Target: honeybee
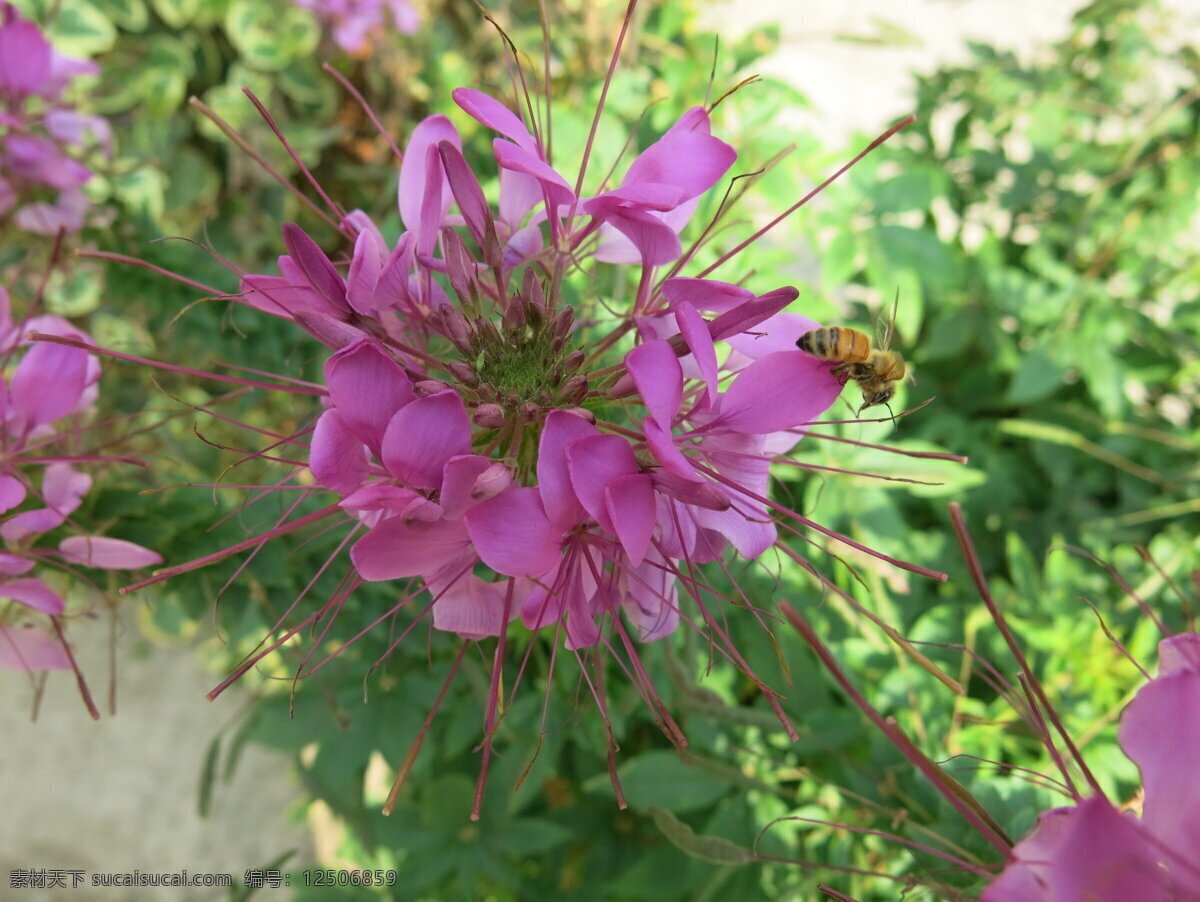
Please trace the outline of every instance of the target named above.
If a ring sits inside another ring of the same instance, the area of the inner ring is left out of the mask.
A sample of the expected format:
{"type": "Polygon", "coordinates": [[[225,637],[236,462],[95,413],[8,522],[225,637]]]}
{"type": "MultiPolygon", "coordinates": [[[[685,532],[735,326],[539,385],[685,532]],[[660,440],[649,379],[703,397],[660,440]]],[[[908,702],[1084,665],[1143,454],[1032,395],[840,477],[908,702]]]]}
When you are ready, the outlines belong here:
{"type": "Polygon", "coordinates": [[[854,328],[834,326],[815,329],[801,335],[796,344],[799,349],[815,357],[838,363],[831,371],[844,382],[854,380],[863,394],[863,402],[857,413],[867,408],[882,404],[886,406],[895,393],[895,383],[905,378],[907,369],[902,356],[889,348],[894,329],[895,309],[878,347],[873,347],[869,336],[854,328]]]}

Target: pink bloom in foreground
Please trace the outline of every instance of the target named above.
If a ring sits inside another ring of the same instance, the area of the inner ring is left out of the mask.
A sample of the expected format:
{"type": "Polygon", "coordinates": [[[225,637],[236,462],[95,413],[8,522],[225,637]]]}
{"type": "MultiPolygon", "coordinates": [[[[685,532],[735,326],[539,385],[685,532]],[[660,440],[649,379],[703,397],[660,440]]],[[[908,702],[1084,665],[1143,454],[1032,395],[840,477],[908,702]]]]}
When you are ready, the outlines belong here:
{"type": "Polygon", "coordinates": [[[1013,860],[984,893],[981,902],[1124,902],[1130,900],[1165,902],[1200,899],[1200,780],[1196,779],[1200,752],[1200,634],[1181,634],[1160,642],[1160,675],[1143,686],[1125,709],[1119,730],[1120,745],[1138,766],[1144,783],[1141,817],[1117,810],[1108,800],[1095,796],[1076,805],[1043,812],[1034,830],[1013,849],[1013,860]]]}

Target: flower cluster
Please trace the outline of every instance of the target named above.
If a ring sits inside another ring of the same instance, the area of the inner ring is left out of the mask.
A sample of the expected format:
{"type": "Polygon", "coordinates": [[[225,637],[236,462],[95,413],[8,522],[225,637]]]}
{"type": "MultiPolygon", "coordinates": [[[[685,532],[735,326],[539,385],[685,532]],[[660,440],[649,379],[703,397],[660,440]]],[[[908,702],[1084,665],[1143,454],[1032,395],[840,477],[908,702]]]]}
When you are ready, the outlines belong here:
{"type": "Polygon", "coordinates": [[[35,333],[91,343],[87,335],[62,318],[48,314],[13,323],[7,291],[0,286],[0,359],[8,363],[20,357],[7,379],[0,381],[0,513],[5,514],[0,529],[4,547],[0,554],[0,644],[0,667],[11,670],[32,671],[72,668],[72,662],[58,619],[67,607],[62,595],[42,578],[29,575],[36,566],[61,576],[77,575],[75,567],[131,570],[162,562],[158,554],[128,541],[82,533],[63,538],[54,549],[36,546],[41,536],[66,524],[92,486],[92,478],[78,467],[104,458],[86,452],[67,454],[61,446],[79,437],[97,398],[100,369],[97,358],[82,349],[44,341],[31,343],[28,337],[35,333]]]}
{"type": "Polygon", "coordinates": [[[1034,829],[1014,847],[1011,862],[983,894],[981,902],[1034,902],[1071,899],[1120,900],[1136,899],[1151,902],[1200,898],[1200,787],[1195,778],[1196,761],[1200,761],[1200,634],[1184,633],[1163,640],[1159,646],[1159,675],[1144,685],[1124,710],[1118,735],[1122,748],[1139,767],[1142,778],[1141,817],[1119,809],[1103,796],[1093,796],[1074,805],[1043,811],[1034,829]]]}
{"type": "MultiPolygon", "coordinates": [[[[340,591],[298,624],[281,617],[276,640],[258,647],[209,698],[309,625],[327,617],[361,581],[398,581],[398,601],[373,622],[382,623],[413,602],[435,628],[473,641],[496,636],[480,788],[502,690],[520,683],[504,677],[506,638],[514,620],[575,652],[600,647],[605,654],[576,654],[584,668],[615,654],[672,741],[687,742],[650,685],[635,643],[661,639],[685,624],[709,637],[714,651],[752,678],[790,734],[796,736],[773,691],[756,676],[725,628],[723,603],[758,611],[735,584],[731,594],[715,590],[700,565],[724,562],[730,551],[754,561],[773,549],[812,568],[785,539],[807,528],[925,576],[946,577],[860,546],[769,498],[771,464],[781,462],[842,393],[833,363],[798,350],[796,340],[819,324],[785,309],[799,294],[792,286],[759,292],[707,277],[808,198],[693,275],[684,275],[697,254],[718,256],[705,246],[729,205],[707,203],[708,224],[687,244],[683,230],[736,163],[736,150],[714,135],[710,108],[692,107],[630,161],[618,160],[585,192],[603,100],[569,179],[551,152],[548,125],[479,90],[463,87],[452,93],[460,110],[493,138],[481,164],[448,116],[432,115],[414,126],[400,156],[397,203],[403,229],[394,242],[361,210],[346,214],[319,190],[326,207],[310,206],[354,248],[336,263],[300,225],[284,223],[278,274],[243,274],[234,301],[297,324],[329,349],[322,387],[281,377],[281,390],[323,395],[324,408],[316,422],[279,442],[308,448],[286,487],[324,496],[332,503],[300,516],[303,495],[271,531],[222,552],[162,570],[128,592],[330,517],[343,520],[352,571],[340,591]]],[[[603,690],[588,676],[594,698],[607,724],[603,690]]],[[[324,665],[306,658],[298,677],[324,665]]]]}
{"type": "Polygon", "coordinates": [[[420,26],[420,19],[410,0],[294,0],[297,5],[313,12],[330,28],[333,39],[346,52],[354,54],[364,54],[369,51],[372,39],[388,28],[387,19],[398,33],[414,34],[420,26]]]}
{"type": "Polygon", "coordinates": [[[63,56],[55,51],[34,23],[20,18],[12,4],[0,3],[0,224],[10,217],[18,229],[52,236],[61,230],[76,231],[82,226],[89,202],[82,189],[93,173],[74,155],[98,143],[108,152],[112,149],[108,122],[101,117],[83,114],[63,103],[63,93],[74,77],[98,72],[93,63],[63,56]]]}
{"type": "Polygon", "coordinates": [[[280,276],[246,276],[241,297],[256,308],[292,318],[336,350],[325,365],[328,405],[313,431],[309,464],[316,481],[339,495],[338,504],[367,532],[351,550],[357,573],[367,581],[418,577],[433,596],[433,626],[472,638],[499,635],[518,614],[530,630],[560,624],[572,649],[600,641],[599,619],[622,611],[644,641],[669,634],[680,623],[680,585],[695,589],[691,566],[716,560],[729,548],[754,559],[777,542],[776,509],[767,498],[769,467],[841,393],[829,364],[796,350],[796,339],[816,323],[782,310],[797,294],[787,287],[758,296],[733,284],[697,278],[669,277],[655,290],[650,273],[683,254],[679,234],[702,196],[726,174],[737,154],[712,134],[707,111],[693,108],[629,165],[618,187],[582,198],[548,161],[539,141],[507,106],[480,92],[461,88],[453,96],[464,111],[499,134],[492,144],[499,171],[499,208],[493,212],[449,119],[437,115],[418,124],[404,152],[397,201],[406,230],[393,248],[361,213],[345,220],[358,233],[346,277],[303,230],[288,223],[280,276]],[[640,294],[601,331],[597,320],[582,325],[557,290],[563,269],[590,259],[641,265],[640,294]],[[637,340],[608,367],[602,354],[630,330],[637,340]],[[452,226],[463,222],[479,257],[452,226]]]}

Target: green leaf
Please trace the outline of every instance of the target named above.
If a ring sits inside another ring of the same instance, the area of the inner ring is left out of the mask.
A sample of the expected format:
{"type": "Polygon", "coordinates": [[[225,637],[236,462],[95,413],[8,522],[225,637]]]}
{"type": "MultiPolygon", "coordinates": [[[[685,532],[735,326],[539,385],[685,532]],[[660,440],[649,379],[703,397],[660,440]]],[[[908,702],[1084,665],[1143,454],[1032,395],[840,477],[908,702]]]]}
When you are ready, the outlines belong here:
{"type": "Polygon", "coordinates": [[[295,60],[311,54],[316,48],[320,38],[320,28],[314,16],[306,10],[288,4],[281,10],[278,5],[262,0],[236,0],[230,6],[225,19],[225,31],[247,65],[265,71],[279,71],[295,60]]]}
{"type": "Polygon", "coordinates": [[[1050,396],[1061,387],[1064,369],[1039,349],[1033,349],[1023,357],[1005,394],[1005,400],[1011,405],[1026,405],[1050,396]]]}
{"type": "Polygon", "coordinates": [[[1010,575],[1019,598],[1028,604],[1034,602],[1040,597],[1039,578],[1039,568],[1031,552],[1016,532],[1009,531],[1006,536],[1006,553],[1010,575]]]}
{"type": "Polygon", "coordinates": [[[915,166],[886,181],[881,182],[870,191],[876,213],[897,213],[915,210],[927,210],[935,197],[942,195],[947,187],[947,180],[944,172],[940,169],[929,166],[915,166]]]}
{"type": "MultiPolygon", "coordinates": [[[[666,750],[656,750],[641,754],[625,763],[619,770],[620,783],[630,806],[643,810],[656,807],[675,812],[683,812],[704,808],[719,799],[730,787],[725,781],[685,762],[676,753],[666,750]]],[[[607,776],[599,776],[595,781],[589,781],[588,788],[610,787],[607,776]]]]}
{"type": "Polygon", "coordinates": [[[505,851],[517,856],[538,855],[569,842],[574,836],[573,832],[565,827],[551,821],[535,818],[520,818],[509,822],[504,828],[501,844],[505,851]]]}
{"type": "Polygon", "coordinates": [[[101,303],[103,280],[99,271],[92,266],[78,266],[68,271],[57,270],[52,273],[47,285],[46,296],[46,308],[48,312],[70,318],[80,317],[95,311],[101,303]]]}
{"type": "Polygon", "coordinates": [[[132,214],[143,216],[156,223],[162,216],[165,208],[166,178],[160,170],[148,166],[144,166],[134,171],[115,176],[112,181],[114,195],[132,214]]]}
{"type": "Polygon", "coordinates": [[[164,22],[173,29],[180,29],[192,22],[196,16],[202,4],[202,0],[150,0],[155,11],[164,22]]]}
{"type": "Polygon", "coordinates": [[[149,18],[148,11],[145,4],[142,0],[92,0],[93,4],[109,19],[123,31],[136,33],[144,30],[148,24],[149,18]]]}
{"type": "Polygon", "coordinates": [[[851,231],[842,229],[838,231],[821,256],[821,281],[824,286],[839,286],[849,280],[855,269],[855,264],[860,242],[858,236],[851,231]]]}
{"type": "MultiPolygon", "coordinates": [[[[913,457],[872,449],[867,449],[839,465],[861,472],[897,480],[908,479],[930,484],[917,484],[860,477],[846,477],[851,483],[876,489],[899,489],[923,498],[936,498],[960,495],[971,488],[986,482],[988,476],[982,471],[954,461],[935,458],[913,457]]],[[[921,453],[947,453],[944,449],[930,442],[918,440],[889,441],[890,446],[906,451],[921,453]]]]}
{"type": "Polygon", "coordinates": [[[752,851],[721,837],[696,834],[690,826],[681,821],[672,814],[659,808],[651,808],[650,813],[657,827],[673,844],[688,855],[710,863],[722,865],[743,865],[754,861],[754,856],[752,851]]]}
{"type": "Polygon", "coordinates": [[[89,57],[108,51],[116,41],[117,31],[111,21],[95,6],[87,0],[73,0],[58,7],[58,13],[47,30],[47,34],[57,51],[69,56],[89,57]]]}

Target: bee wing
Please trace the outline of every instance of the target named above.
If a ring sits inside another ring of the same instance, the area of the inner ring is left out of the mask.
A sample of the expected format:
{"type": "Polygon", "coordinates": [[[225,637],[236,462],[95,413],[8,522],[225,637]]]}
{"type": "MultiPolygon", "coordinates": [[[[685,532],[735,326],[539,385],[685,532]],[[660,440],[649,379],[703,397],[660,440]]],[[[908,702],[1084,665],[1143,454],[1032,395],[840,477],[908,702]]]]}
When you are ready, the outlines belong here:
{"type": "Polygon", "coordinates": [[[882,316],[877,320],[876,329],[876,339],[877,347],[881,350],[888,350],[894,337],[895,324],[898,308],[899,289],[897,287],[890,319],[885,320],[882,316]]]}

